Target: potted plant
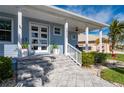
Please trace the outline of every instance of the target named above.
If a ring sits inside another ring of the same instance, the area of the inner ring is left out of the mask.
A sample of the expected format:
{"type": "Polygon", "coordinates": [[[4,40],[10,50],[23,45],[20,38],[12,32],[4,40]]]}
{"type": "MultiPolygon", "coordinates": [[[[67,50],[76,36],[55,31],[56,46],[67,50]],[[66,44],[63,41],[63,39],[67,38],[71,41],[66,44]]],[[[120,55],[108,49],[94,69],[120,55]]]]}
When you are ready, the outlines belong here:
{"type": "Polygon", "coordinates": [[[23,43],[22,46],[22,57],[28,56],[28,43],[23,43]]]}
{"type": "Polygon", "coordinates": [[[58,55],[56,54],[60,54],[59,53],[58,45],[57,44],[53,44],[52,46],[52,50],[53,54],[58,55]]]}

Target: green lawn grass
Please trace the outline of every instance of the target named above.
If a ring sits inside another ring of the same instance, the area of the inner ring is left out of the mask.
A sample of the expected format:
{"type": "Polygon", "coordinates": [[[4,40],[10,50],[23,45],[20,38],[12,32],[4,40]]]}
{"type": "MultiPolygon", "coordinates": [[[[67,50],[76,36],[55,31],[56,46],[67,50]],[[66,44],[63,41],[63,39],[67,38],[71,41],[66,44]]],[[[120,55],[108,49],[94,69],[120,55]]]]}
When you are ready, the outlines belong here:
{"type": "MultiPolygon", "coordinates": [[[[115,60],[122,61],[124,62],[124,54],[116,54],[116,56],[115,60]]],[[[108,59],[113,59],[110,53],[109,55],[108,53],[107,58],[108,59]]]]}
{"type": "Polygon", "coordinates": [[[101,72],[101,78],[102,78],[108,81],[112,82],[121,83],[119,84],[124,84],[124,68],[106,68],[108,69],[103,69],[101,72]]]}

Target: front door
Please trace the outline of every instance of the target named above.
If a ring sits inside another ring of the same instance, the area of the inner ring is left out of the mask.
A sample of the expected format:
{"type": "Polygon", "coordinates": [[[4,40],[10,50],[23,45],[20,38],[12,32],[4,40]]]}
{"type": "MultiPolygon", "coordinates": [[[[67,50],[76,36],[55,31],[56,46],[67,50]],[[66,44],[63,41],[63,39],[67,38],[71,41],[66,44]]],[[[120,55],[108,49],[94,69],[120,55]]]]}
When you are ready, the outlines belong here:
{"type": "Polygon", "coordinates": [[[38,23],[30,23],[30,40],[31,50],[34,51],[34,52],[39,54],[40,53],[48,52],[48,26],[43,25],[38,23]]]}

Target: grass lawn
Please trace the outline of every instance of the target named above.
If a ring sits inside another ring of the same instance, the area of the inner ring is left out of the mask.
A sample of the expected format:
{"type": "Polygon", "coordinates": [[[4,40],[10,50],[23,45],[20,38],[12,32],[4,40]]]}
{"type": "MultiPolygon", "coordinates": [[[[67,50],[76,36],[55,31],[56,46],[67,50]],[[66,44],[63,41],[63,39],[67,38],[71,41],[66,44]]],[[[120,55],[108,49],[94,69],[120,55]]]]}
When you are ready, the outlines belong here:
{"type": "MultiPolygon", "coordinates": [[[[116,56],[115,60],[122,61],[124,62],[124,54],[116,54],[116,56]]],[[[110,53],[109,55],[108,53],[107,58],[108,59],[113,59],[110,53]]]]}
{"type": "Polygon", "coordinates": [[[124,85],[124,68],[110,68],[106,69],[103,69],[101,72],[101,78],[102,78],[108,81],[113,82],[119,83],[124,85]]]}

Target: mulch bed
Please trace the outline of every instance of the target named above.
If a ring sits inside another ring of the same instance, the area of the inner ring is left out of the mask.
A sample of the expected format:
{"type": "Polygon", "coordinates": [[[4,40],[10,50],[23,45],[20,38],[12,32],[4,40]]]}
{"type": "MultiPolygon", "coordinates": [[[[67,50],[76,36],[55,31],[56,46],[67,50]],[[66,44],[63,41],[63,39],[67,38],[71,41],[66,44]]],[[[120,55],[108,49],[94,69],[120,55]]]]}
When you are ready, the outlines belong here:
{"type": "Polygon", "coordinates": [[[0,82],[0,87],[15,87],[16,85],[16,80],[12,78],[6,80],[4,80],[0,82]]]}

